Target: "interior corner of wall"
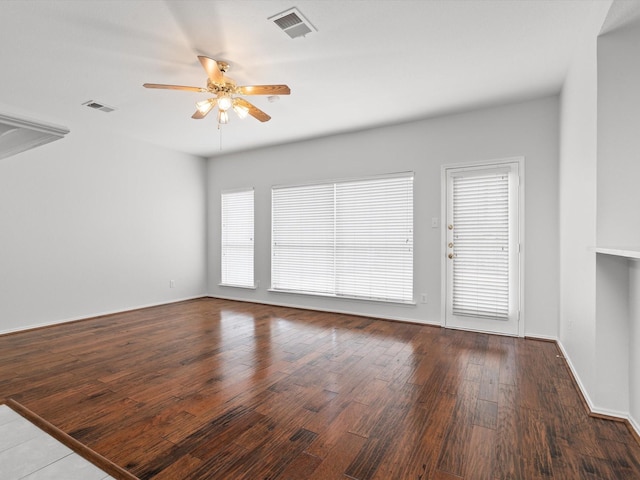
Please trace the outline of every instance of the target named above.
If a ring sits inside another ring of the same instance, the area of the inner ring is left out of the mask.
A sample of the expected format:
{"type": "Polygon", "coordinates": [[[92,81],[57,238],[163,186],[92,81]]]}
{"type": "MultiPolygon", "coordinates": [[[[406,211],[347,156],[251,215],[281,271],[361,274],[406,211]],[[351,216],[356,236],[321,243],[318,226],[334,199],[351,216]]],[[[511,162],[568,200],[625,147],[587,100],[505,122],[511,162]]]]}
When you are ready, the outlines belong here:
{"type": "Polygon", "coordinates": [[[574,365],[568,352],[564,346],[561,339],[557,339],[557,344],[563,356],[566,361],[572,376],[578,388],[580,393],[584,399],[591,412],[595,411],[594,403],[591,398],[584,382],[574,365]]]}

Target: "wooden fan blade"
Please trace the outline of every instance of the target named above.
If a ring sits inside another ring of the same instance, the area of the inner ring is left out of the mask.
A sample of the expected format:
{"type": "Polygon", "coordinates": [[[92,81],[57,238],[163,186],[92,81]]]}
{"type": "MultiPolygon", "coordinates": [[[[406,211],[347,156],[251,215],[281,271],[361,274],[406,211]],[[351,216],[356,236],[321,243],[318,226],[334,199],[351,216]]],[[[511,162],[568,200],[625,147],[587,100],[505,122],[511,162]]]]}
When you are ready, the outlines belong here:
{"type": "Polygon", "coordinates": [[[202,119],[206,117],[209,112],[213,109],[213,107],[217,105],[217,98],[212,98],[198,103],[195,105],[198,107],[196,111],[192,116],[193,119],[202,119]],[[204,104],[204,108],[199,107],[202,104],[204,104]]]}
{"type": "Polygon", "coordinates": [[[254,85],[252,86],[244,86],[238,87],[238,93],[242,95],[290,95],[290,88],[286,85],[254,85]]]}
{"type": "Polygon", "coordinates": [[[264,122],[268,121],[272,118],[267,114],[249,102],[241,98],[236,97],[234,100],[234,104],[244,107],[248,109],[248,113],[259,121],[264,122]]]}
{"type": "Polygon", "coordinates": [[[174,85],[156,84],[150,83],[146,83],[142,86],[146,88],[165,89],[178,90],[198,92],[207,92],[207,89],[199,87],[184,86],[174,85]]]}
{"type": "Polygon", "coordinates": [[[200,110],[196,110],[194,114],[193,114],[191,118],[196,119],[203,119],[208,114],[210,110],[209,109],[206,113],[202,113],[200,110]]]}
{"type": "Polygon", "coordinates": [[[209,78],[211,82],[216,83],[224,83],[223,74],[219,67],[217,62],[209,57],[203,56],[198,56],[198,60],[199,59],[209,78]]]}

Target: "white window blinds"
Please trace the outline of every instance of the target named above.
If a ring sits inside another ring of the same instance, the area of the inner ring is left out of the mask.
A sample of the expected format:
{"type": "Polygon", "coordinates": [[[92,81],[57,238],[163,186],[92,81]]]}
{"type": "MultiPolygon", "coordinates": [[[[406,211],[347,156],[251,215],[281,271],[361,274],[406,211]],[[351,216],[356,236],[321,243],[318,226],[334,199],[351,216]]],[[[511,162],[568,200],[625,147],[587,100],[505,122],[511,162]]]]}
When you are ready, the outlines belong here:
{"type": "Polygon", "coordinates": [[[411,302],[413,298],[413,177],[411,173],[385,177],[317,185],[274,188],[272,192],[272,288],[276,290],[401,302],[411,302]]]}
{"type": "Polygon", "coordinates": [[[470,315],[507,319],[509,311],[509,190],[508,173],[503,171],[489,174],[457,176],[453,178],[453,201],[454,249],[455,255],[453,261],[453,313],[457,315],[470,315]]]}
{"type": "Polygon", "coordinates": [[[225,192],[221,193],[222,217],[221,240],[221,283],[224,285],[244,287],[254,287],[254,189],[243,190],[225,192]]]}
{"type": "Polygon", "coordinates": [[[330,294],[334,292],[334,268],[335,264],[334,243],[334,185],[315,185],[272,189],[272,288],[278,290],[289,290],[310,293],[330,294]]]}

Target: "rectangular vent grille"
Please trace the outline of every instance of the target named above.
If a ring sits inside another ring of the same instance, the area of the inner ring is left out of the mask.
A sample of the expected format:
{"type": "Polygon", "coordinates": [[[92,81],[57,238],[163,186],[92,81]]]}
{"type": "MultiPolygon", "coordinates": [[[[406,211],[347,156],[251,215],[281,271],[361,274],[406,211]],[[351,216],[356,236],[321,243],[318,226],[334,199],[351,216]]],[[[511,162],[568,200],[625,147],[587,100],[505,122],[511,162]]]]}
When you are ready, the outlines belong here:
{"type": "Polygon", "coordinates": [[[294,13],[289,14],[274,21],[280,28],[284,30],[299,24],[303,21],[294,13]]]}
{"type": "Polygon", "coordinates": [[[115,108],[91,100],[86,102],[85,102],[81,105],[84,105],[88,107],[93,109],[98,110],[105,112],[111,112],[115,110],[115,108]]]}
{"type": "Polygon", "coordinates": [[[268,18],[272,21],[291,38],[304,37],[309,33],[317,31],[317,30],[301,13],[301,12],[295,7],[268,18]]]}

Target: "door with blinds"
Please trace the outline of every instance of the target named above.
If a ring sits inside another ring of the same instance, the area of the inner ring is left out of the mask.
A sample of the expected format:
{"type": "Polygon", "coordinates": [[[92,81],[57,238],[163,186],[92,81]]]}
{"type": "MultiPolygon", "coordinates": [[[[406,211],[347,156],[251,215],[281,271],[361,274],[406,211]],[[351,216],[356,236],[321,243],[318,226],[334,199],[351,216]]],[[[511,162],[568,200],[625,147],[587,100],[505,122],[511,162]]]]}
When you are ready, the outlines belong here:
{"type": "Polygon", "coordinates": [[[489,166],[446,169],[446,222],[445,226],[446,298],[445,323],[447,327],[511,335],[519,335],[520,288],[519,193],[519,163],[515,162],[489,166]]]}

